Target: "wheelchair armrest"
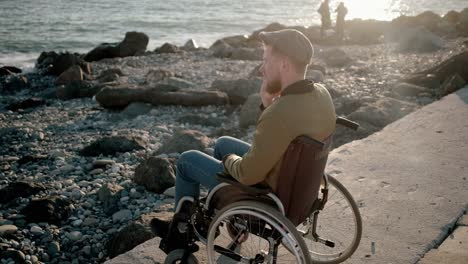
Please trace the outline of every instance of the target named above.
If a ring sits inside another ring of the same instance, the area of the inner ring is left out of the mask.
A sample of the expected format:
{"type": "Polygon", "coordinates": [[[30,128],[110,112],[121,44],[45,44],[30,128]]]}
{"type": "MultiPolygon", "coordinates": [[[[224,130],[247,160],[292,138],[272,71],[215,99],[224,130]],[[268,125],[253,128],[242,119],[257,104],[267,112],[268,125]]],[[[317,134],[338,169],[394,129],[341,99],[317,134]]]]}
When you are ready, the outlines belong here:
{"type": "Polygon", "coordinates": [[[225,173],[219,173],[216,175],[216,179],[220,182],[222,182],[227,183],[240,188],[241,189],[246,192],[255,195],[265,195],[272,192],[272,190],[270,187],[260,184],[256,184],[251,186],[247,185],[245,185],[239,182],[234,178],[230,175],[225,173]]]}

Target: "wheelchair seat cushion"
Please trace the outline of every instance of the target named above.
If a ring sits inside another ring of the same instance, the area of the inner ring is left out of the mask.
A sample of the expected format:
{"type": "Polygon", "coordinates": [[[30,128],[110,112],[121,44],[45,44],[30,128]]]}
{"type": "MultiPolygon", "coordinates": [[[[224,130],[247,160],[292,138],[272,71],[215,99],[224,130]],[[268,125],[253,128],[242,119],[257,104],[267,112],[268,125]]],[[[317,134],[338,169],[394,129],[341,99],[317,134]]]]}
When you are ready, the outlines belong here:
{"type": "Polygon", "coordinates": [[[235,184],[231,184],[223,187],[213,194],[213,197],[211,198],[209,208],[217,209],[220,210],[225,207],[235,202],[249,200],[258,201],[274,207],[277,207],[275,202],[265,194],[269,192],[263,193],[259,193],[253,192],[248,189],[241,186],[240,182],[239,185],[235,184]]]}

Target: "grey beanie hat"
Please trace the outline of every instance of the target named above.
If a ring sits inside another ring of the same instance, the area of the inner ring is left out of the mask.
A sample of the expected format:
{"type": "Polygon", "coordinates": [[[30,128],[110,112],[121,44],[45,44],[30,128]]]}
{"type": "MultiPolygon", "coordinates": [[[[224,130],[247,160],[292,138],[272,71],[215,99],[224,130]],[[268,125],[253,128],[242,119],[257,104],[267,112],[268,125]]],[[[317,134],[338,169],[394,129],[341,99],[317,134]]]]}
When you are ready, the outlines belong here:
{"type": "Polygon", "coordinates": [[[299,63],[309,64],[314,53],[312,44],[308,38],[304,34],[297,30],[293,29],[284,29],[279,31],[265,32],[263,31],[259,33],[259,37],[265,44],[273,47],[282,54],[299,63]]]}

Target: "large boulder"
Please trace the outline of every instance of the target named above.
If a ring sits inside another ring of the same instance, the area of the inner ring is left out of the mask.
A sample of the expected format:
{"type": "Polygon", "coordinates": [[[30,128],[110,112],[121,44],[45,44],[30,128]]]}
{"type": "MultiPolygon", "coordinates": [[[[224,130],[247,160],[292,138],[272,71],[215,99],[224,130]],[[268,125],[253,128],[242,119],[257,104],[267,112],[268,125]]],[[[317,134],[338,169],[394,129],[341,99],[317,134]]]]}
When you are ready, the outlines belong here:
{"type": "Polygon", "coordinates": [[[416,104],[410,103],[387,97],[383,97],[378,100],[374,103],[362,105],[358,110],[347,116],[352,120],[359,122],[365,122],[379,128],[382,128],[388,124],[393,122],[410,113],[419,107],[416,104]]]}
{"type": "Polygon", "coordinates": [[[170,43],[165,43],[160,47],[157,48],[153,51],[157,54],[172,53],[180,53],[181,51],[181,49],[175,45],[170,43]]]}
{"type": "Polygon", "coordinates": [[[134,179],[133,177],[134,182],[145,187],[148,190],[160,194],[164,192],[168,188],[174,186],[175,182],[175,171],[171,162],[171,161],[166,158],[158,157],[150,157],[144,161],[139,165],[135,169],[134,179]]]}
{"type": "Polygon", "coordinates": [[[110,258],[113,258],[132,249],[136,246],[141,244],[146,241],[154,237],[154,236],[147,226],[137,222],[133,222],[114,235],[109,240],[106,245],[107,251],[110,258]]]}
{"type": "Polygon", "coordinates": [[[243,104],[251,94],[257,93],[260,89],[261,83],[262,82],[260,78],[256,78],[252,79],[248,79],[228,80],[216,80],[212,83],[211,88],[213,90],[217,90],[221,91],[225,93],[229,96],[230,102],[232,104],[243,104]]]}
{"type": "Polygon", "coordinates": [[[84,56],[84,60],[89,62],[96,61],[106,58],[126,57],[131,56],[142,54],[146,51],[146,48],[149,41],[149,37],[145,34],[140,32],[127,32],[123,41],[119,43],[104,43],[95,48],[89,52],[84,56]]]}
{"type": "Polygon", "coordinates": [[[21,214],[25,215],[25,220],[30,223],[35,223],[46,222],[51,224],[60,225],[62,221],[67,220],[71,215],[73,211],[74,207],[72,203],[66,199],[57,196],[53,196],[47,198],[36,200],[31,201],[28,205],[21,210],[21,214]]]}
{"type": "Polygon", "coordinates": [[[444,43],[442,39],[438,36],[423,28],[411,28],[400,31],[400,36],[398,50],[402,52],[431,52],[436,51],[444,47],[444,43]]]}
{"type": "Polygon", "coordinates": [[[36,64],[36,68],[45,73],[53,75],[58,76],[73,66],[78,65],[84,73],[89,74],[91,73],[90,65],[80,58],[78,54],[73,54],[68,52],[62,53],[57,53],[53,51],[51,52],[42,52],[38,58],[36,64]]]}
{"type": "Polygon", "coordinates": [[[158,149],[156,153],[158,154],[167,153],[165,154],[174,153],[181,153],[185,151],[193,149],[194,150],[198,150],[202,151],[212,144],[212,139],[211,139],[200,132],[195,130],[180,130],[175,132],[173,136],[168,140],[164,142],[162,146],[158,149]]]}
{"type": "Polygon", "coordinates": [[[59,76],[56,80],[56,84],[59,85],[67,85],[74,81],[82,81],[83,79],[83,72],[81,68],[77,65],[75,65],[69,68],[61,74],[59,76]]]}
{"type": "Polygon", "coordinates": [[[39,183],[26,182],[18,181],[20,182],[15,182],[11,183],[7,186],[1,189],[0,190],[0,204],[4,204],[17,198],[22,197],[26,197],[37,194],[38,193],[42,191],[45,191],[45,186],[39,183]]]}
{"type": "Polygon", "coordinates": [[[240,113],[239,121],[239,125],[241,128],[245,128],[251,125],[255,125],[256,124],[259,117],[260,117],[261,111],[259,107],[261,103],[261,98],[259,93],[255,93],[255,94],[250,95],[247,100],[242,107],[240,113]]]}
{"type": "Polygon", "coordinates": [[[139,137],[130,135],[123,135],[119,136],[109,136],[98,139],[89,145],[84,148],[80,151],[80,155],[84,156],[88,156],[111,155],[115,155],[116,153],[120,153],[131,152],[131,151],[144,149],[146,144],[145,140],[139,137]]]}

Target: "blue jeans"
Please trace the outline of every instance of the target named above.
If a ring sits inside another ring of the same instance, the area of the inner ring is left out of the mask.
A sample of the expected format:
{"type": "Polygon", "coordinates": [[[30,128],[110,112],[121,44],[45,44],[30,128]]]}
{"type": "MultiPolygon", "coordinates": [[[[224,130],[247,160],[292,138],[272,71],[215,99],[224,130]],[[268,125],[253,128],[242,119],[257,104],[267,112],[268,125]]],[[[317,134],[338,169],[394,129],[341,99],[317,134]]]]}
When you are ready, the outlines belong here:
{"type": "Polygon", "coordinates": [[[220,183],[215,178],[217,173],[222,172],[223,170],[222,158],[228,154],[235,154],[242,157],[250,148],[250,144],[229,136],[224,136],[217,139],[214,148],[214,158],[198,150],[191,150],[183,152],[178,159],[176,168],[175,199],[175,208],[182,197],[189,196],[198,199],[200,191],[200,184],[204,186],[210,190],[220,183]]]}

